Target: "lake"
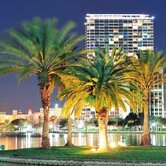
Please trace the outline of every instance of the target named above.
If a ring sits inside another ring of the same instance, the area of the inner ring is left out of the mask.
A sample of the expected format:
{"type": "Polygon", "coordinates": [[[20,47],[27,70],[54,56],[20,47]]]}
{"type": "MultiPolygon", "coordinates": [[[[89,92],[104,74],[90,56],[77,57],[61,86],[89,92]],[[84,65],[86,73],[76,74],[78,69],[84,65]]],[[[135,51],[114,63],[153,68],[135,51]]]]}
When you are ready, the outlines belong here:
{"type": "MultiPolygon", "coordinates": [[[[5,150],[18,149],[22,148],[39,147],[41,146],[41,137],[32,137],[30,133],[27,133],[25,137],[11,136],[0,136],[0,145],[5,145],[5,150]]],[[[139,145],[141,141],[141,134],[124,134],[108,133],[108,137],[109,141],[110,144],[115,143],[113,144],[128,145],[139,145]]],[[[75,145],[79,146],[84,145],[93,146],[97,146],[98,144],[98,134],[96,133],[73,133],[72,136],[72,140],[74,144],[75,145]]],[[[66,143],[67,139],[67,134],[53,133],[51,133],[49,134],[51,146],[62,146],[66,143]]],[[[152,145],[159,146],[166,146],[166,135],[164,134],[151,134],[151,141],[152,145]]]]}

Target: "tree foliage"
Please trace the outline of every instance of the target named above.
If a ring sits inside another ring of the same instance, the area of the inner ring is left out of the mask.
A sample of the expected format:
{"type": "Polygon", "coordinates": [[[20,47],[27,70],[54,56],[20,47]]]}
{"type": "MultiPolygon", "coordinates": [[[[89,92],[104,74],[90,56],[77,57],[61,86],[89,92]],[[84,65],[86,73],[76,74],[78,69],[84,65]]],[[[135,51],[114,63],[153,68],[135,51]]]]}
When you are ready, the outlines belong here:
{"type": "Polygon", "coordinates": [[[155,88],[155,86],[158,86],[165,82],[166,82],[166,73],[163,72],[163,70],[166,65],[166,58],[162,52],[144,51],[140,51],[137,55],[136,57],[132,57],[128,58],[130,62],[131,68],[135,69],[137,71],[133,73],[129,73],[129,77],[142,89],[143,93],[143,95],[139,97],[142,102],[142,106],[141,111],[143,111],[144,115],[144,124],[143,129],[142,144],[146,146],[149,146],[150,144],[150,138],[149,121],[148,117],[149,119],[150,102],[149,104],[150,99],[150,95],[155,88]]]}
{"type": "Polygon", "coordinates": [[[79,37],[74,33],[72,31],[75,26],[75,23],[71,21],[65,24],[61,29],[57,28],[57,19],[47,19],[43,21],[39,18],[35,18],[32,22],[23,22],[20,27],[11,29],[6,32],[0,36],[0,53],[2,53],[0,56],[0,76],[2,76],[11,73],[17,73],[18,80],[21,82],[27,78],[33,75],[37,77],[39,86],[42,105],[44,112],[43,132],[42,137],[42,147],[46,149],[50,148],[49,137],[49,126],[48,128],[49,123],[48,119],[49,115],[50,97],[56,85],[61,85],[61,81],[58,75],[59,71],[63,70],[71,63],[75,61],[80,54],[80,52],[76,46],[77,43],[81,41],[83,37],[79,37]]]}
{"type": "Polygon", "coordinates": [[[135,93],[138,89],[134,84],[130,83],[129,79],[124,75],[133,71],[126,67],[125,59],[126,55],[121,53],[120,51],[115,49],[112,52],[110,56],[109,50],[103,51],[105,50],[97,49],[95,51],[95,57],[92,56],[91,59],[85,59],[79,62],[80,64],[71,67],[66,70],[62,73],[61,72],[61,77],[66,87],[59,95],[59,98],[62,99],[69,96],[62,110],[64,116],[68,116],[73,110],[76,117],[80,116],[83,106],[87,104],[94,106],[97,114],[104,106],[108,110],[114,108],[118,110],[120,106],[126,112],[126,107],[124,103],[130,105],[133,110],[136,110],[136,105],[137,97],[135,93]]]}

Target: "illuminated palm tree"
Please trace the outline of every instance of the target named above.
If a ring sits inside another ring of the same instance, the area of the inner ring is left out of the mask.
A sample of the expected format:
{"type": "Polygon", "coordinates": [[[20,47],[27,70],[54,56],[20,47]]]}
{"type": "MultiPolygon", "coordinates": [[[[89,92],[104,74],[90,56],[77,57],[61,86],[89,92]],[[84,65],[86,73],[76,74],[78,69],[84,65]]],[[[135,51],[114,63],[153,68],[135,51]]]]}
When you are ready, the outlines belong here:
{"type": "Polygon", "coordinates": [[[57,29],[57,19],[48,19],[43,22],[40,18],[36,18],[31,22],[26,22],[22,23],[20,28],[11,29],[5,34],[0,36],[0,51],[2,54],[0,58],[0,76],[10,73],[17,73],[19,81],[22,81],[29,77],[33,75],[37,76],[40,92],[42,105],[44,112],[44,118],[42,140],[42,148],[46,149],[50,148],[49,135],[49,117],[50,97],[52,93],[55,86],[59,79],[57,73],[67,67],[70,62],[74,61],[78,54],[77,49],[74,48],[77,43],[83,39],[82,37],[78,37],[73,33],[71,31],[75,25],[73,22],[69,22],[61,29],[57,29]]]}
{"type": "Polygon", "coordinates": [[[130,64],[132,64],[132,68],[133,68],[137,71],[133,73],[128,74],[130,75],[129,77],[133,79],[137,85],[141,88],[144,94],[141,99],[142,101],[142,109],[144,113],[143,133],[142,137],[141,144],[145,146],[149,146],[150,144],[150,140],[149,121],[148,117],[149,115],[149,110],[150,100],[149,96],[152,89],[153,90],[154,89],[156,85],[160,84],[166,81],[166,76],[164,73],[163,75],[163,70],[166,65],[166,58],[161,52],[157,52],[155,53],[151,51],[146,51],[142,52],[139,52],[137,56],[138,57],[129,58],[130,60],[130,64]]]}
{"type": "Polygon", "coordinates": [[[125,102],[129,105],[136,111],[136,103],[134,99],[135,97],[134,91],[131,91],[131,89],[138,90],[134,85],[130,84],[128,78],[124,75],[132,70],[128,70],[125,65],[125,54],[121,54],[121,52],[117,50],[113,50],[111,56],[109,56],[109,50],[103,51],[98,48],[95,52],[95,57],[89,56],[90,59],[87,59],[80,61],[80,65],[76,65],[67,69],[62,73],[61,77],[66,87],[59,95],[60,99],[62,99],[69,95],[62,110],[63,115],[67,117],[72,112],[74,113],[75,117],[79,117],[82,111],[83,106],[88,104],[95,107],[96,115],[99,125],[99,150],[108,150],[109,148],[108,142],[107,133],[108,113],[111,108],[115,108],[117,111],[121,107],[125,112],[126,110],[125,102]]]}

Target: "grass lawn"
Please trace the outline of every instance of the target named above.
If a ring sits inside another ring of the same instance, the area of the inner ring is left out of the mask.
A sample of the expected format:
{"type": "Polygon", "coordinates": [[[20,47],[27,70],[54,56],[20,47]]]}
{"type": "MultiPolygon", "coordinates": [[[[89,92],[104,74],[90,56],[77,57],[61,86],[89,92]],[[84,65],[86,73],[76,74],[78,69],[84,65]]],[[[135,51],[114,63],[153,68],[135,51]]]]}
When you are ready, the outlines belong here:
{"type": "Polygon", "coordinates": [[[53,159],[63,158],[66,159],[73,159],[77,160],[84,159],[104,160],[102,159],[108,160],[112,160],[119,161],[123,160],[132,162],[133,161],[137,160],[142,161],[147,161],[156,162],[154,161],[166,162],[166,147],[148,147],[136,146],[120,147],[114,148],[108,153],[99,153],[91,151],[92,147],[83,147],[85,146],[79,147],[68,147],[56,146],[58,147],[53,147],[49,150],[44,150],[40,148],[21,149],[17,150],[0,151],[0,156],[17,157],[24,158],[53,159]]]}

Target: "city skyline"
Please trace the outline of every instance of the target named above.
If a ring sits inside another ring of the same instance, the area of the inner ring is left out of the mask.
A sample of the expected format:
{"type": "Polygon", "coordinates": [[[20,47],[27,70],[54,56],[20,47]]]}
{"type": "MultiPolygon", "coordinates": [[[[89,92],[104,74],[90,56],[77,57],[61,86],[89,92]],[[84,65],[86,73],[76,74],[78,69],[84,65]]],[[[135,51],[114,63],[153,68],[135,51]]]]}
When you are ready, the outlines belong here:
{"type": "MultiPolygon", "coordinates": [[[[94,2],[90,2],[86,0],[82,3],[75,0],[71,0],[70,2],[63,0],[59,1],[55,0],[51,0],[48,2],[41,0],[36,0],[35,2],[31,0],[22,2],[18,0],[8,1],[2,0],[0,8],[1,21],[0,26],[0,33],[4,32],[5,29],[7,29],[18,26],[21,22],[27,20],[31,21],[33,17],[38,16],[44,19],[47,18],[57,17],[59,20],[59,25],[60,27],[65,24],[69,20],[74,20],[77,24],[76,30],[80,35],[84,35],[84,29],[85,16],[87,13],[110,14],[133,14],[140,14],[142,13],[149,14],[155,17],[154,21],[155,23],[154,39],[155,43],[155,50],[164,50],[166,53],[166,47],[164,46],[166,35],[165,29],[166,19],[166,8],[164,4],[163,0],[156,1],[152,0],[149,6],[149,0],[143,0],[131,2],[130,0],[123,1],[119,0],[109,2],[97,0],[94,2]]],[[[0,110],[4,111],[5,110],[8,114],[13,109],[21,109],[23,112],[31,108],[35,111],[41,107],[39,92],[37,85],[37,79],[34,77],[24,81],[21,85],[18,86],[17,80],[15,75],[11,74],[0,79],[0,105],[5,106],[0,110]]],[[[51,107],[57,102],[55,99],[56,95],[53,93],[52,98],[51,107]]]]}

